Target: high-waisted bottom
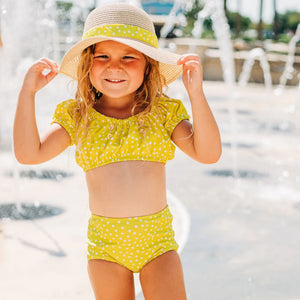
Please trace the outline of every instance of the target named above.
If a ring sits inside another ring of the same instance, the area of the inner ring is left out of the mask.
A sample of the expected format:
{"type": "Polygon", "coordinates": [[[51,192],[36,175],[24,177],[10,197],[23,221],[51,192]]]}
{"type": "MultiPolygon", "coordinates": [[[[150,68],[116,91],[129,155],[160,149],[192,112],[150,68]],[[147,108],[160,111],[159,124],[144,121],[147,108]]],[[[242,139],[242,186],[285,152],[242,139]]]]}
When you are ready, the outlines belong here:
{"type": "Polygon", "coordinates": [[[98,216],[92,214],[89,220],[88,229],[88,245],[87,254],[88,260],[95,259],[100,259],[117,263],[125,267],[134,272],[139,272],[149,262],[155,258],[171,250],[178,250],[178,245],[174,238],[174,231],[172,227],[173,217],[168,207],[155,214],[151,215],[127,218],[113,218],[98,216]]]}

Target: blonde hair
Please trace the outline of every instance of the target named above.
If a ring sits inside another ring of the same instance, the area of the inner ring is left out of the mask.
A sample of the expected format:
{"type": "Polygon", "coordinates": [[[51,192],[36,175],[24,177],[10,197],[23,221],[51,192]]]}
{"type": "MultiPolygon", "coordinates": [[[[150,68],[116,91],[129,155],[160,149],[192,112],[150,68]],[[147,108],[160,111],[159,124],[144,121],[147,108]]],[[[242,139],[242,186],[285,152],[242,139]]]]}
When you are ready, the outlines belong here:
{"type": "MultiPolygon", "coordinates": [[[[93,65],[93,56],[95,48],[95,44],[85,49],[82,53],[79,60],[77,72],[78,84],[75,99],[77,103],[75,114],[76,134],[76,138],[78,141],[78,130],[82,119],[83,121],[84,137],[87,133],[89,125],[88,113],[89,109],[93,107],[96,101],[101,101],[101,95],[93,86],[90,80],[90,72],[93,65]]],[[[136,92],[134,104],[130,113],[134,115],[137,110],[141,110],[138,116],[138,122],[141,128],[146,128],[144,120],[144,116],[152,110],[152,108],[156,106],[161,96],[163,96],[163,88],[167,86],[164,76],[160,73],[158,61],[155,60],[145,55],[146,63],[143,82],[136,92]]]]}

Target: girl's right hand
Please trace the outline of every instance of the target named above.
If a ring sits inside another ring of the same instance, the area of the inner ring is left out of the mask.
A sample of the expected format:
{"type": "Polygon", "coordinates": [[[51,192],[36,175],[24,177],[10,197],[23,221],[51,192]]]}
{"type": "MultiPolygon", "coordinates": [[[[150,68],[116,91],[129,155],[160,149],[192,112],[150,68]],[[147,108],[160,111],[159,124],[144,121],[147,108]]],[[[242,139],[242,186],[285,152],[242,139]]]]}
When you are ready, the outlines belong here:
{"type": "Polygon", "coordinates": [[[57,75],[59,71],[59,67],[57,63],[49,59],[45,58],[41,58],[41,59],[37,61],[30,67],[25,76],[23,83],[22,90],[34,94],[48,84],[57,75]]]}

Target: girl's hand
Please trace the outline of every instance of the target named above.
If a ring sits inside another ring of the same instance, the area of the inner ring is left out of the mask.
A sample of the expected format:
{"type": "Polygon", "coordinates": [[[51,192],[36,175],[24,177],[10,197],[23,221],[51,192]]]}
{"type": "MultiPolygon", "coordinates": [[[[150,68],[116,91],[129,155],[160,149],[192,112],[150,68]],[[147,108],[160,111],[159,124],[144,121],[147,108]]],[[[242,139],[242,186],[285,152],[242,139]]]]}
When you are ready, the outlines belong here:
{"type": "Polygon", "coordinates": [[[22,90],[30,93],[34,94],[41,89],[46,85],[57,75],[59,71],[59,67],[57,63],[46,58],[42,58],[34,63],[29,69],[26,74],[23,83],[22,90]]]}
{"type": "Polygon", "coordinates": [[[201,62],[199,57],[195,54],[189,54],[181,56],[177,62],[178,65],[183,65],[183,70],[182,79],[184,84],[187,91],[190,96],[195,96],[200,95],[198,94],[202,92],[202,84],[203,76],[201,62]]]}

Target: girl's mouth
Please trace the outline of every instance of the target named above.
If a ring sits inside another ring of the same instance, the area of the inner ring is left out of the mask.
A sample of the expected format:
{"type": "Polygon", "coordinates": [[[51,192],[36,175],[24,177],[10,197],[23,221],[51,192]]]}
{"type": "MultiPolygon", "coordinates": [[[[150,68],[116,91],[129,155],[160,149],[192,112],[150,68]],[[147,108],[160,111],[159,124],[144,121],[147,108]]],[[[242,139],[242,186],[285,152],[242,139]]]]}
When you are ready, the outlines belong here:
{"type": "Polygon", "coordinates": [[[120,83],[125,81],[126,80],[112,79],[104,79],[107,81],[111,83],[120,83]]]}

